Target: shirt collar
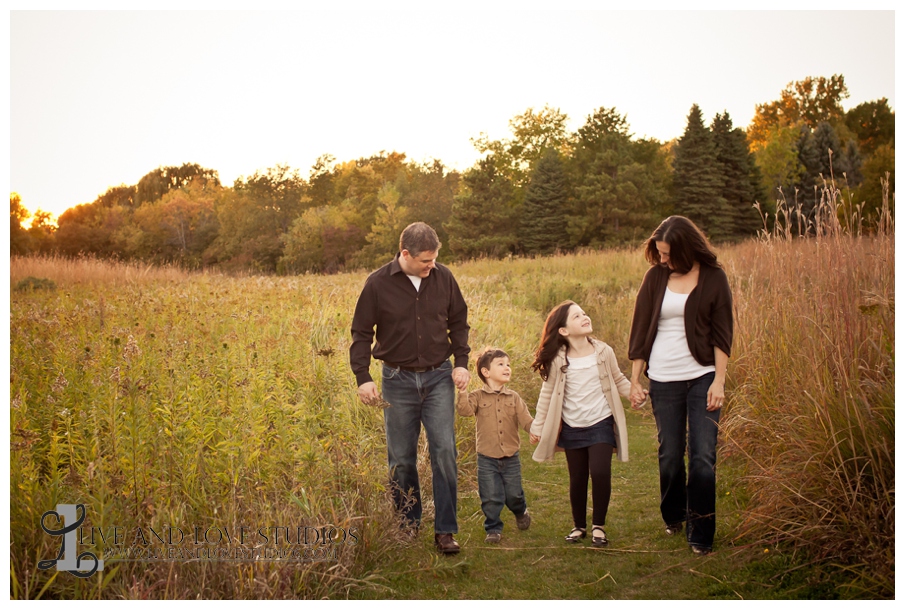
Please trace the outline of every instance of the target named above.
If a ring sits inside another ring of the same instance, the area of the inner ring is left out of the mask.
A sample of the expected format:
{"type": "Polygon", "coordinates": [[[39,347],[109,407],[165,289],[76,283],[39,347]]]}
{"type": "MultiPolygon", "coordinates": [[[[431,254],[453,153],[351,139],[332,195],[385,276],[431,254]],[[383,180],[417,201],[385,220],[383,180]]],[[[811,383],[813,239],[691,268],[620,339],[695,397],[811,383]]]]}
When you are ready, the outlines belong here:
{"type": "Polygon", "coordinates": [[[485,383],[482,388],[485,393],[492,394],[502,394],[509,395],[514,392],[505,386],[498,392],[491,389],[488,384],[485,383]]]}
{"type": "Polygon", "coordinates": [[[399,273],[404,273],[399,263],[399,259],[402,253],[397,252],[394,258],[390,264],[390,271],[391,275],[399,273]]]}

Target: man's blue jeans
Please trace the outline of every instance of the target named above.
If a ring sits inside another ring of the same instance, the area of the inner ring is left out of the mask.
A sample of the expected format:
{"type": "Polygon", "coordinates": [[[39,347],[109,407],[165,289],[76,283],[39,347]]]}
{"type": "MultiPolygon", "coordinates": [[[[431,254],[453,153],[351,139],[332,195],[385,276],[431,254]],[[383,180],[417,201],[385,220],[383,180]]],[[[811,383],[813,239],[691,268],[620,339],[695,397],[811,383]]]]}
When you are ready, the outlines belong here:
{"type": "Polygon", "coordinates": [[[690,545],[712,548],[715,531],[716,465],[716,453],[719,411],[706,411],[707,393],[715,375],[709,373],[694,380],[674,382],[650,381],[650,396],[658,430],[659,449],[658,454],[659,462],[662,518],[667,525],[687,522],[687,539],[690,545]],[[688,454],[688,475],[686,480],[685,459],[688,454]]]}
{"type": "Polygon", "coordinates": [[[521,482],[521,471],[519,455],[517,451],[513,456],[502,458],[493,458],[478,454],[477,467],[478,484],[482,511],[485,516],[484,530],[488,533],[502,533],[503,523],[500,517],[504,505],[508,507],[515,515],[520,516],[526,512],[527,506],[521,482]]]}
{"type": "Polygon", "coordinates": [[[382,391],[384,398],[390,405],[384,411],[387,440],[388,463],[396,506],[410,525],[420,525],[422,514],[421,496],[417,466],[418,441],[422,423],[427,436],[432,474],[432,485],[435,510],[435,534],[457,533],[457,456],[454,425],[454,413],[455,387],[451,377],[452,364],[447,360],[439,368],[429,372],[417,373],[394,368],[383,365],[382,378],[382,391]]]}

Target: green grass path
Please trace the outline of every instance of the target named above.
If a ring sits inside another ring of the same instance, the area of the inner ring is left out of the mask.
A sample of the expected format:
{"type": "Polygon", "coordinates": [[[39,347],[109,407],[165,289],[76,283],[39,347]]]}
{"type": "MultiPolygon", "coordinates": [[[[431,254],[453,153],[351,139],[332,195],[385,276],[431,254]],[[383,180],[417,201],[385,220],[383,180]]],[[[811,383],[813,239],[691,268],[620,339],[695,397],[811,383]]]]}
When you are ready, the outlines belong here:
{"type": "Polygon", "coordinates": [[[539,464],[531,459],[532,448],[523,432],[521,455],[524,487],[533,521],[529,531],[517,531],[514,516],[504,508],[504,536],[500,545],[485,545],[480,503],[473,478],[475,455],[460,456],[459,530],[460,554],[443,558],[434,551],[432,524],[428,519],[417,540],[401,548],[394,564],[381,567],[379,585],[359,597],[394,599],[636,599],[758,598],[769,597],[769,585],[752,582],[746,566],[753,559],[760,559],[765,549],[736,547],[730,538],[739,514],[729,475],[718,478],[718,529],[714,553],[704,558],[692,555],[683,536],[666,537],[659,513],[655,423],[649,410],[639,413],[628,410],[630,462],[614,461],[612,498],[605,527],[611,544],[603,550],[591,547],[589,538],[582,545],[569,545],[562,540],[572,527],[568,496],[568,476],[564,455],[558,455],[553,463],[539,464]]]}

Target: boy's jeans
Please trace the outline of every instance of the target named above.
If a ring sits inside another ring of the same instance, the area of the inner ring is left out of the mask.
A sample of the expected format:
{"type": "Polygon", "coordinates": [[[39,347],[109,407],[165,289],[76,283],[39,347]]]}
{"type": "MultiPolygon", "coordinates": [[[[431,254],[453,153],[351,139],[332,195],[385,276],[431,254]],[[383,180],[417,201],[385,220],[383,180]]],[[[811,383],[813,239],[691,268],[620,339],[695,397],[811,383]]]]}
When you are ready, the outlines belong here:
{"type": "Polygon", "coordinates": [[[433,371],[418,373],[393,368],[383,365],[382,378],[382,394],[390,406],[384,410],[389,469],[396,505],[410,525],[421,525],[422,509],[417,462],[418,441],[422,422],[427,436],[432,474],[432,485],[435,510],[435,534],[453,534],[458,532],[456,517],[457,489],[457,456],[454,425],[455,405],[455,387],[451,377],[452,363],[447,361],[433,371]],[[405,498],[410,494],[408,503],[405,498]]]}
{"type": "Polygon", "coordinates": [[[716,453],[719,411],[706,411],[707,393],[715,375],[708,373],[694,380],[673,382],[650,381],[650,395],[658,430],[661,501],[661,512],[664,522],[668,525],[687,521],[687,539],[690,544],[711,549],[715,535],[716,453]],[[685,461],[686,447],[688,456],[688,475],[686,483],[685,461]]]}
{"type": "Polygon", "coordinates": [[[478,483],[482,510],[485,516],[484,528],[487,533],[501,533],[504,525],[500,517],[504,504],[518,517],[526,512],[527,506],[521,482],[521,472],[519,456],[517,451],[513,456],[497,459],[478,454],[478,483]]]}

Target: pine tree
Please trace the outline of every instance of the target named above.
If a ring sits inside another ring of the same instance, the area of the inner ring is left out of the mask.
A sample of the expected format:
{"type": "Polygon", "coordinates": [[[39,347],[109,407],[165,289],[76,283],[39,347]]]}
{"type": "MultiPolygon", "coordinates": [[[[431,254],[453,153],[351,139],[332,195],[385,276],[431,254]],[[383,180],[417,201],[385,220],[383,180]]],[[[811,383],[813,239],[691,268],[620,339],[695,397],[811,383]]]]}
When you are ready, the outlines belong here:
{"type": "Polygon", "coordinates": [[[799,179],[795,185],[795,201],[789,201],[790,206],[796,204],[800,206],[802,215],[807,219],[812,219],[816,205],[819,200],[819,192],[823,185],[820,173],[823,169],[821,158],[821,153],[812,130],[807,125],[802,125],[797,145],[798,153],[798,158],[803,170],[799,179]]]}
{"type": "Polygon", "coordinates": [[[675,150],[674,169],[674,206],[676,213],[684,215],[691,219],[713,240],[726,239],[732,237],[734,224],[733,211],[722,196],[723,180],[721,176],[721,169],[711,131],[704,125],[700,109],[695,103],[689,113],[687,127],[675,150]]]}
{"type": "Polygon", "coordinates": [[[526,191],[522,212],[522,220],[520,234],[521,246],[527,254],[549,254],[558,249],[564,249],[570,246],[568,237],[566,216],[568,199],[568,183],[563,164],[558,153],[553,149],[548,149],[540,159],[532,175],[526,191]]]}
{"type": "Polygon", "coordinates": [[[723,180],[722,195],[733,212],[733,233],[740,236],[754,235],[761,225],[760,215],[754,206],[758,187],[758,179],[753,173],[756,169],[752,154],[749,150],[746,134],[740,128],[733,129],[732,121],[727,112],[716,115],[711,126],[717,159],[720,166],[723,180]]]}
{"type": "Polygon", "coordinates": [[[578,246],[601,246],[636,241],[644,235],[649,235],[661,218],[657,209],[663,205],[668,197],[669,166],[657,141],[632,141],[627,120],[614,109],[601,108],[588,117],[586,124],[577,131],[572,155],[566,165],[575,197],[568,218],[568,227],[571,243],[578,246]]]}
{"type": "Polygon", "coordinates": [[[841,176],[844,173],[846,185],[850,188],[856,188],[862,184],[863,180],[863,171],[862,173],[863,159],[858,144],[853,140],[849,140],[846,145],[837,165],[836,174],[841,176]]]}
{"type": "Polygon", "coordinates": [[[450,250],[459,258],[471,258],[483,255],[500,256],[514,251],[516,243],[516,220],[513,212],[514,190],[510,180],[499,173],[493,156],[489,155],[478,162],[477,166],[466,172],[462,179],[466,189],[453,203],[450,219],[444,226],[449,235],[450,250]]]}

